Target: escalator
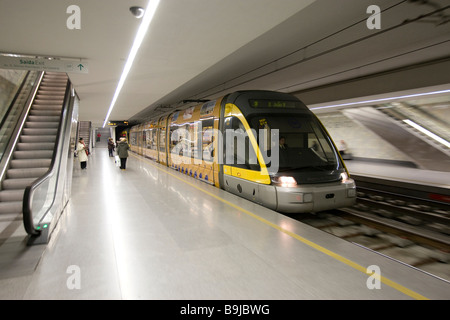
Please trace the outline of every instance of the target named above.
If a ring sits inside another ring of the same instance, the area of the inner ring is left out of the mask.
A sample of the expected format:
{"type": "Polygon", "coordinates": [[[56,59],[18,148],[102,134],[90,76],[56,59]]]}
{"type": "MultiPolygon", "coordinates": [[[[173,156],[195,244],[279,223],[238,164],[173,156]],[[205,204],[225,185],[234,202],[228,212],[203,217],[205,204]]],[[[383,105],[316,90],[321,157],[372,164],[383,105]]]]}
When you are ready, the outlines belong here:
{"type": "Polygon", "coordinates": [[[74,97],[71,91],[71,84],[66,74],[46,72],[42,75],[33,95],[30,99],[22,112],[22,116],[17,122],[15,132],[11,137],[9,144],[9,160],[2,163],[4,167],[0,188],[0,217],[4,220],[17,220],[20,216],[23,220],[24,230],[28,235],[28,244],[47,243],[51,229],[51,224],[55,224],[64,207],[68,200],[67,192],[70,192],[72,164],[70,154],[74,97]]]}
{"type": "Polygon", "coordinates": [[[91,136],[92,125],[90,121],[79,121],[78,124],[78,138],[83,138],[84,141],[86,146],[87,146],[90,148],[92,147],[91,142],[90,136],[91,136]]]}

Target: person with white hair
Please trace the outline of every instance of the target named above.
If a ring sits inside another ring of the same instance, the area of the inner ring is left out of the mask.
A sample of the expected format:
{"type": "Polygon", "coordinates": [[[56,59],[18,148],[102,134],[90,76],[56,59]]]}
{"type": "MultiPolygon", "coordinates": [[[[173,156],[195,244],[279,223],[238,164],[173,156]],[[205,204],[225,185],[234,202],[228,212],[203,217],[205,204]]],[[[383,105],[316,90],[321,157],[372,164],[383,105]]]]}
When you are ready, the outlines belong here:
{"type": "Polygon", "coordinates": [[[87,168],[87,162],[89,153],[88,148],[85,144],[83,138],[79,138],[79,143],[78,141],[76,150],[78,158],[80,162],[81,169],[83,170],[87,168]]]}

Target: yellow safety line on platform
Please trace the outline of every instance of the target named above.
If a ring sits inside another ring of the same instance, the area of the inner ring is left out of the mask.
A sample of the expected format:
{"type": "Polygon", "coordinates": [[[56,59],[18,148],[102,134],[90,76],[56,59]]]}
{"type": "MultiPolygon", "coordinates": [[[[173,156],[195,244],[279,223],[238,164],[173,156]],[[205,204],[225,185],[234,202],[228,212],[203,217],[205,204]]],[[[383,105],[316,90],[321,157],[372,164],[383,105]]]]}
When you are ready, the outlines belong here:
{"type": "MultiPolygon", "coordinates": [[[[162,171],[179,180],[212,197],[256,219],[261,222],[286,234],[311,247],[355,269],[362,272],[367,275],[371,276],[373,273],[367,273],[366,268],[323,247],[309,240],[298,235],[275,224],[245,209],[226,200],[187,181],[172,173],[170,168],[166,167],[164,169],[153,163],[153,161],[133,154],[131,154],[139,160],[143,160],[159,170],[162,171]]],[[[380,281],[385,284],[417,300],[429,300],[429,299],[385,277],[380,276],[380,281]]]]}

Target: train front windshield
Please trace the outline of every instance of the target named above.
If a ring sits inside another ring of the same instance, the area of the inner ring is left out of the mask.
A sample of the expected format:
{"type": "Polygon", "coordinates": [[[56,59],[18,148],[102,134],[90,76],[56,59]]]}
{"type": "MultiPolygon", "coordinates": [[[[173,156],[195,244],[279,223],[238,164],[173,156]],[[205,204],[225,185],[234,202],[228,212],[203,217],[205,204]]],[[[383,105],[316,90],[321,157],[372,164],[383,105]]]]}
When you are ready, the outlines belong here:
{"type": "MultiPolygon", "coordinates": [[[[297,173],[297,179],[303,180],[303,182],[318,182],[322,179],[327,181],[340,180],[340,173],[345,171],[338,156],[337,152],[326,132],[318,120],[312,114],[270,114],[268,115],[258,115],[250,119],[250,124],[258,136],[259,146],[265,155],[274,154],[273,148],[278,148],[279,154],[277,173],[279,175],[288,171],[297,173]],[[278,143],[272,140],[276,137],[274,129],[278,129],[278,143]],[[327,178],[318,178],[326,175],[327,178]]],[[[272,164],[275,159],[271,159],[272,164]]]]}

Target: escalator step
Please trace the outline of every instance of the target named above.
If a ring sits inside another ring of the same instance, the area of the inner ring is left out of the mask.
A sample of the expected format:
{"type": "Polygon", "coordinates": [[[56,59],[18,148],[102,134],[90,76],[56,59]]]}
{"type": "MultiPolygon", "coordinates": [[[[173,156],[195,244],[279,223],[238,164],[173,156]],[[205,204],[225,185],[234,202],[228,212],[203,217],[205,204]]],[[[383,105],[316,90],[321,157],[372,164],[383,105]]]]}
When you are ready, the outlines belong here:
{"type": "Polygon", "coordinates": [[[20,189],[16,189],[18,190],[4,190],[0,191],[0,200],[1,202],[12,201],[21,201],[23,200],[24,190],[20,189]]]}
{"type": "Polygon", "coordinates": [[[55,143],[49,142],[43,142],[29,143],[25,143],[21,142],[17,144],[17,151],[22,151],[41,150],[53,150],[55,145],[55,143]]]}
{"type": "Polygon", "coordinates": [[[32,178],[36,179],[41,176],[45,174],[48,170],[48,168],[20,168],[18,169],[9,169],[6,174],[7,179],[15,179],[32,178]]]}
{"type": "Polygon", "coordinates": [[[22,212],[23,208],[23,204],[22,201],[9,201],[7,202],[0,202],[0,214],[11,213],[18,213],[22,212]]]}
{"type": "Polygon", "coordinates": [[[32,184],[36,179],[37,178],[21,178],[19,179],[10,179],[4,180],[2,184],[3,190],[20,189],[24,189],[28,186],[32,184]]]}
{"type": "Polygon", "coordinates": [[[28,168],[49,168],[51,163],[51,159],[36,159],[32,158],[34,159],[15,159],[11,160],[10,167],[11,169],[28,168]]]}
{"type": "Polygon", "coordinates": [[[13,156],[14,159],[51,159],[53,154],[53,150],[34,150],[32,151],[14,151],[13,156]]]}

